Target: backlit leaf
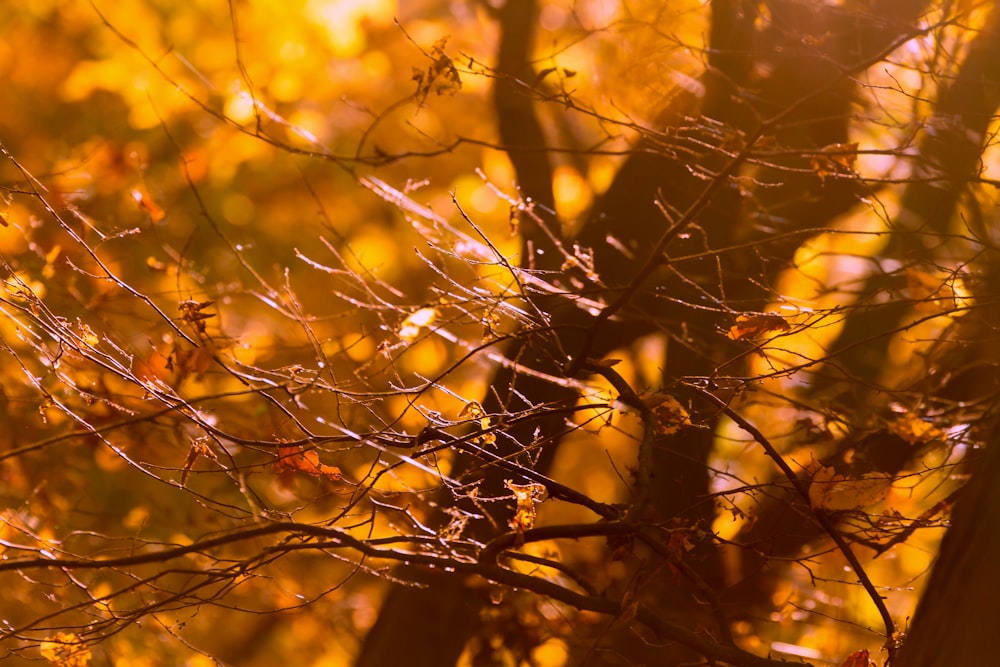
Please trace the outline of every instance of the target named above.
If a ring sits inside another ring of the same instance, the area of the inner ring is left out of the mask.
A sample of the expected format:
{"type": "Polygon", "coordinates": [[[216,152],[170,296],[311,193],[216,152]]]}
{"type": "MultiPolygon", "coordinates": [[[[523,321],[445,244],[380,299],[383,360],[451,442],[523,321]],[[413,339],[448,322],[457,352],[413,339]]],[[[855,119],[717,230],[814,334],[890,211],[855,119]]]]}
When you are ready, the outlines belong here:
{"type": "Polygon", "coordinates": [[[835,511],[855,510],[874,504],[884,499],[891,489],[892,476],[880,473],[868,473],[852,479],[840,474],[832,467],[824,466],[814,474],[809,489],[810,503],[814,508],[835,511]]]}
{"type": "Polygon", "coordinates": [[[851,173],[857,160],[858,142],[850,143],[836,143],[823,147],[819,155],[814,156],[811,160],[812,169],[821,180],[831,175],[851,173]]]}
{"type": "Polygon", "coordinates": [[[154,201],[149,192],[144,189],[137,189],[131,190],[131,195],[141,209],[147,213],[151,221],[155,223],[159,222],[165,218],[166,214],[164,210],[154,201]]]}
{"type": "Polygon", "coordinates": [[[411,343],[418,337],[423,329],[432,326],[439,314],[435,308],[429,307],[419,309],[415,312],[410,314],[402,323],[399,330],[398,335],[404,342],[411,343]]]}
{"type": "Polygon", "coordinates": [[[59,632],[53,637],[42,642],[40,649],[41,654],[49,663],[58,667],[87,667],[92,657],[91,651],[76,634],[59,632]]]}
{"type": "Polygon", "coordinates": [[[508,479],[504,484],[513,492],[516,503],[516,509],[514,517],[510,521],[510,527],[520,533],[533,528],[536,517],[536,503],[541,501],[545,493],[545,487],[540,484],[534,483],[523,485],[516,484],[508,479]]]}
{"type": "Polygon", "coordinates": [[[911,414],[905,414],[889,425],[889,431],[911,444],[916,445],[934,441],[944,441],[948,437],[945,433],[934,425],[911,414]]]}
{"type": "Polygon", "coordinates": [[[297,445],[281,446],[278,451],[278,457],[272,466],[276,472],[302,472],[312,476],[323,477],[335,482],[341,478],[341,470],[337,467],[323,464],[315,450],[309,450],[297,445]]]}
{"type": "Polygon", "coordinates": [[[755,339],[772,332],[785,332],[791,329],[790,325],[782,316],[771,313],[764,314],[741,315],[736,318],[736,323],[729,329],[727,336],[733,340],[755,339]]]}

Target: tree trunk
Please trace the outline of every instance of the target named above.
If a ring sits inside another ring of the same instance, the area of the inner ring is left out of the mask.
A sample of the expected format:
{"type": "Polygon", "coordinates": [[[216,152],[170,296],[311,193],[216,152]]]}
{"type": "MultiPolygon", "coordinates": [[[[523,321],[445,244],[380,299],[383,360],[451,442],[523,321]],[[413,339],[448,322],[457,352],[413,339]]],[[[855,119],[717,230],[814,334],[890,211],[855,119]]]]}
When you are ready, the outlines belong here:
{"type": "Polygon", "coordinates": [[[990,442],[970,481],[957,502],[936,563],[894,667],[952,667],[997,664],[997,652],[993,642],[1000,627],[1000,482],[1000,428],[995,428],[990,442]]]}

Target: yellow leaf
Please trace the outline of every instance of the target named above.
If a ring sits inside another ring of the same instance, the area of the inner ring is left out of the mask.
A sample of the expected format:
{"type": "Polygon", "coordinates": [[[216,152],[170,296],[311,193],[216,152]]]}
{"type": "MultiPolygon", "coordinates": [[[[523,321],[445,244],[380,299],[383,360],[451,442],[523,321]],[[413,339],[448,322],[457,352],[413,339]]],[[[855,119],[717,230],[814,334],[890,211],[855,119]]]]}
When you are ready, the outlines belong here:
{"type": "Polygon", "coordinates": [[[94,331],[86,324],[80,322],[79,326],[80,330],[80,337],[85,344],[92,347],[96,346],[100,341],[100,339],[94,331]]]}
{"type": "Polygon", "coordinates": [[[510,527],[520,533],[530,529],[534,526],[536,515],[536,503],[544,498],[545,488],[542,484],[532,483],[524,485],[519,485],[508,480],[504,483],[514,494],[516,502],[516,509],[514,517],[510,521],[510,527]]]}
{"type": "Polygon", "coordinates": [[[475,401],[468,401],[459,413],[460,418],[468,416],[473,419],[480,419],[484,417],[486,413],[480,404],[475,401]]]}
{"type": "Polygon", "coordinates": [[[43,277],[50,279],[54,277],[56,272],[55,263],[62,251],[61,245],[57,244],[45,255],[45,265],[42,271],[43,277]]]}
{"type": "Polygon", "coordinates": [[[85,644],[75,634],[59,632],[55,636],[42,642],[40,649],[42,656],[51,664],[60,667],[87,667],[92,657],[91,653],[85,644]]]}
{"type": "Polygon", "coordinates": [[[944,441],[947,437],[945,433],[932,424],[920,419],[908,413],[888,426],[889,431],[912,445],[917,445],[932,441],[944,441]]]}

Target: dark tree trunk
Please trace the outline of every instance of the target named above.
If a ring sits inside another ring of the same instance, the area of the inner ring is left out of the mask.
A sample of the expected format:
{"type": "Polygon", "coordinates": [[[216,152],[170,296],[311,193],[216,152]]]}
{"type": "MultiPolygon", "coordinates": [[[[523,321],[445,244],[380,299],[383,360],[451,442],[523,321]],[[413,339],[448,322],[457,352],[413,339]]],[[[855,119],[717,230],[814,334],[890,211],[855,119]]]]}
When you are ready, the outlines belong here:
{"type": "MultiPolygon", "coordinates": [[[[901,33],[900,22],[871,22],[827,7],[832,16],[797,11],[794,3],[776,2],[774,13],[783,21],[764,36],[755,33],[756,3],[738,0],[714,0],[704,100],[677,100],[656,125],[706,133],[688,146],[669,136],[651,135],[640,142],[597,205],[575,241],[593,250],[598,282],[587,284],[590,290],[607,290],[609,302],[634,278],[665,230],[691,206],[730,158],[715,130],[751,133],[759,121],[798,104],[786,131],[778,137],[786,149],[815,149],[846,138],[851,66],[879,52],[901,33]],[[837,35],[831,51],[795,55],[786,46],[803,43],[803,33],[826,39],[831,30],[837,35]],[[752,82],[753,62],[783,51],[768,80],[752,82]],[[690,118],[700,114],[711,121],[691,127],[690,118]]],[[[710,377],[739,352],[719,332],[730,324],[731,309],[760,310],[770,297],[768,283],[789,262],[799,240],[767,245],[772,234],[820,226],[856,202],[858,188],[844,181],[825,184],[808,170],[808,157],[790,169],[757,174],[772,186],[751,196],[726,180],[719,180],[713,196],[693,220],[690,237],[671,244],[666,254],[673,257],[702,253],[706,259],[677,262],[650,277],[615,321],[606,322],[585,352],[596,359],[652,330],[665,331],[671,340],[663,381],[683,402],[693,401],[675,381],[689,377],[710,377]],[[759,240],[755,249],[726,252],[727,247],[759,240]],[[761,216],[746,216],[748,200],[761,216]],[[718,252],[723,272],[711,254],[718,252]]],[[[357,667],[407,663],[416,667],[451,665],[473,632],[482,600],[458,578],[437,581],[432,589],[393,587],[365,644],[357,667]],[[452,625],[454,631],[437,638],[428,625],[452,625]],[[415,644],[397,641],[401,634],[420,636],[415,644]]],[[[527,84],[532,78],[525,62],[529,49],[534,3],[510,0],[499,13],[503,29],[495,97],[500,133],[511,158],[522,194],[543,205],[538,211],[543,217],[551,199],[551,171],[527,84]]],[[[708,496],[708,458],[713,448],[714,413],[709,409],[692,415],[700,427],[660,439],[654,454],[652,501],[661,518],[707,528],[715,510],[708,496]]],[[[518,344],[524,364],[559,374],[558,352],[576,356],[592,318],[566,300],[537,304],[550,315],[556,339],[543,344],[528,339],[518,344]]],[[[483,407],[498,414],[568,400],[568,390],[502,368],[483,407]],[[520,394],[509,392],[514,381],[520,394]]],[[[525,239],[522,267],[559,271],[563,260],[557,236],[532,223],[522,228],[525,239]]],[[[696,658],[689,650],[644,645],[625,627],[607,638],[615,654],[637,661],[674,662],[696,658]]],[[[706,608],[664,578],[663,585],[648,586],[662,612],[701,628],[706,608]]],[[[711,540],[703,540],[688,563],[705,582],[718,582],[711,540]]],[[[508,432],[504,445],[513,452],[534,440],[528,427],[508,432]]],[[[542,428],[542,437],[555,436],[562,424],[552,422],[542,428]]],[[[903,24],[921,3],[910,3],[898,15],[903,24]]],[[[537,464],[544,470],[555,444],[548,444],[537,464]]],[[[478,462],[467,459],[458,469],[474,472],[478,462]]],[[[500,527],[506,522],[502,511],[493,517],[500,527]]],[[[491,490],[500,482],[483,478],[491,490]]]]}
{"type": "MultiPolygon", "coordinates": [[[[1000,11],[992,9],[985,26],[971,42],[968,53],[952,83],[941,92],[926,133],[921,142],[915,180],[906,187],[887,255],[906,264],[935,262],[935,249],[928,244],[939,244],[951,233],[978,235],[984,230],[961,230],[951,227],[960,199],[981,170],[981,155],[989,126],[1000,103],[1000,11]]],[[[894,331],[905,325],[911,306],[904,294],[906,279],[902,273],[877,273],[869,278],[861,293],[874,296],[884,301],[855,307],[834,347],[839,367],[849,377],[878,378],[894,331]],[[886,293],[894,297],[884,304],[886,293]]],[[[843,379],[839,373],[830,377],[830,382],[843,379]]]]}
{"type": "Polygon", "coordinates": [[[993,642],[1000,627],[1000,445],[1000,429],[994,429],[987,448],[974,468],[975,472],[957,502],[936,563],[894,667],[947,667],[997,664],[997,650],[993,642]]]}

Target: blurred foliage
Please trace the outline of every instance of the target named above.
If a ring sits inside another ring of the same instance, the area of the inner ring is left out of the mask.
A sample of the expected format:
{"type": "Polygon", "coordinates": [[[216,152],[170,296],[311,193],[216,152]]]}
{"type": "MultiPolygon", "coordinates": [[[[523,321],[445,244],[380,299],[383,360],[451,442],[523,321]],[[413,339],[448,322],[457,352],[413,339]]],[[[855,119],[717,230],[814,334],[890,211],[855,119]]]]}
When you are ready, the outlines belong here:
{"type": "MultiPolygon", "coordinates": [[[[490,448],[507,425],[480,406],[495,368],[507,364],[502,345],[524,325],[540,326],[519,263],[516,216],[530,214],[499,141],[491,97],[499,32],[492,3],[468,1],[298,0],[283,2],[41,0],[8,5],[0,22],[0,73],[6,100],[0,119],[0,254],[4,283],[0,295],[0,542],[4,561],[27,559],[37,564],[0,570],[0,661],[46,660],[55,665],[272,665],[290,657],[309,665],[349,665],[377,613],[395,558],[363,550],[400,547],[469,564],[479,544],[462,536],[469,514],[455,509],[444,527],[432,528],[441,508],[430,491],[458,484],[450,476],[464,447],[490,448]]],[[[807,399],[804,392],[837,364],[826,356],[890,240],[915,147],[939,92],[992,10],[990,3],[958,2],[934,8],[921,18],[922,30],[862,73],[848,142],[817,148],[806,162],[819,180],[859,179],[870,189],[853,210],[800,238],[766,312],[740,313],[717,336],[744,347],[732,403],[813,486],[806,492],[813,510],[837,516],[900,626],[911,612],[942,531],[909,529],[943,526],[986,400],[932,400],[921,382],[965,369],[947,355],[982,334],[971,326],[989,291],[977,262],[995,246],[997,152],[988,139],[979,174],[931,260],[903,268],[917,319],[893,337],[875,377],[850,377],[807,399]],[[859,433],[907,443],[906,463],[891,474],[851,467],[851,454],[833,461],[831,447],[855,453],[859,433]]],[[[711,18],[705,2],[550,1],[541,7],[532,88],[553,151],[555,210],[566,230],[578,229],[639,138],[656,133],[661,111],[700,91],[711,18]]],[[[606,507],[624,507],[633,499],[644,415],[655,413],[660,436],[691,425],[687,409],[655,382],[667,342],[661,332],[630,343],[613,371],[564,380],[580,393],[550,478],[606,507]],[[616,378],[635,388],[638,403],[624,399],[616,378]]],[[[773,612],[732,623],[737,644],[748,651],[833,663],[862,647],[880,653],[879,614],[830,540],[818,540],[772,591],[773,612]]],[[[641,550],[608,536],[523,541],[532,529],[594,520],[593,507],[548,497],[538,479],[507,480],[517,573],[637,600],[643,587],[641,550]]],[[[504,653],[512,665],[569,665],[573,645],[606,632],[601,614],[487,582],[475,579],[495,600],[462,663],[480,665],[504,653]]],[[[735,540],[761,513],[775,465],[741,424],[723,418],[711,461],[717,516],[710,528],[721,541],[735,540]]],[[[745,188],[756,187],[781,145],[764,145],[739,178],[745,188]]],[[[547,286],[563,287],[588,258],[579,248],[547,286]]],[[[691,547],[678,523],[666,548],[679,563],[691,547]]]]}

